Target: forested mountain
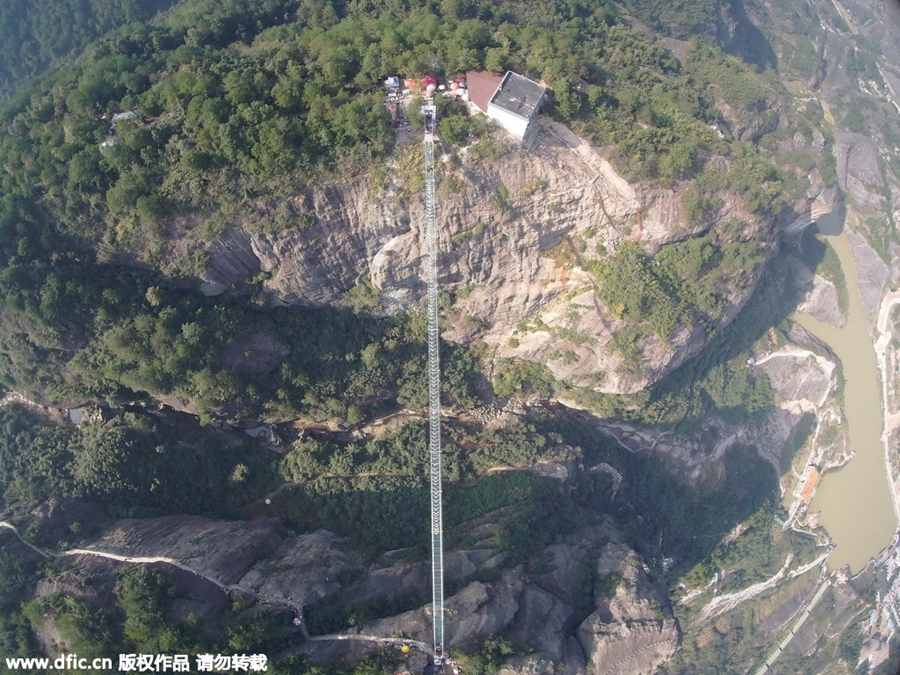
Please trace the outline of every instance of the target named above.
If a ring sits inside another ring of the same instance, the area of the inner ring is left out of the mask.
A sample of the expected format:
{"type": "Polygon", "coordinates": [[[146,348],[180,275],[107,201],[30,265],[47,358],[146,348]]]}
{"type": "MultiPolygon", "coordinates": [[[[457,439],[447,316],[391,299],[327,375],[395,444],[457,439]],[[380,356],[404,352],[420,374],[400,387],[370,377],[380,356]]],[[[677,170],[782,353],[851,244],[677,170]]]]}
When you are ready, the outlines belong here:
{"type": "MultiPolygon", "coordinates": [[[[894,275],[900,132],[890,99],[893,71],[877,63],[873,46],[829,1],[786,10],[761,2],[300,0],[16,2],[0,5],[0,273],[0,512],[36,550],[0,529],[0,652],[28,656],[65,647],[80,653],[262,651],[274,657],[270,673],[338,673],[337,653],[303,640],[284,613],[303,606],[312,634],[357,627],[412,635],[424,625],[426,363],[419,229],[423,183],[420,136],[392,119],[381,84],[387,74],[453,79],[471,69],[525,73],[551,89],[534,146],[523,149],[456,100],[439,98],[442,364],[448,550],[452,549],[458,654],[471,673],[585,671],[621,660],[610,643],[642,658],[632,672],[713,673],[727,660],[748,671],[785,629],[810,581],[801,572],[772,603],[706,614],[714,599],[775,577],[786,559],[814,571],[825,534],[782,529],[794,456],[818,427],[805,406],[819,398],[840,410],[841,381],[815,369],[834,357],[789,322],[813,275],[846,304],[846,290],[834,252],[804,229],[815,216],[847,203],[879,274],[894,275]],[[195,575],[71,559],[71,547],[174,560],[195,575]],[[752,368],[756,356],[775,350],[813,355],[796,369],[752,368]],[[227,601],[201,578],[232,587],[227,601]]],[[[835,591],[837,611],[817,617],[813,645],[783,672],[827,663],[832,672],[852,672],[859,645],[834,639],[866,606],[861,594],[835,591]]],[[[356,673],[396,672],[399,656],[389,653],[358,661],[356,673]]]]}
{"type": "Polygon", "coordinates": [[[18,84],[27,79],[40,75],[47,67],[67,62],[76,57],[87,44],[110,31],[127,23],[145,21],[173,4],[171,0],[42,0],[32,2],[11,0],[0,5],[0,99],[10,96],[18,84]]]}
{"type": "MultiPolygon", "coordinates": [[[[236,219],[253,228],[276,231],[307,226],[276,203],[303,188],[320,188],[342,176],[364,175],[388,156],[393,137],[377,87],[383,72],[424,72],[434,60],[449,74],[482,67],[527,70],[553,86],[555,114],[596,143],[610,145],[615,166],[630,180],[688,185],[684,206],[692,223],[699,224],[723,203],[713,193],[728,189],[761,218],[772,218],[807,190],[794,174],[766,163],[751,146],[738,142],[732,147],[712,129],[724,119],[714,103],[719,98],[740,109],[751,109],[784,89],[773,76],[761,76],[711,43],[696,44],[682,63],[616,18],[613,6],[466,5],[413,7],[300,4],[271,0],[266,3],[180,4],[161,23],[128,27],[92,46],[81,60],[48,79],[26,100],[11,100],[4,113],[2,231],[3,293],[12,309],[6,342],[6,383],[57,399],[112,394],[120,388],[181,395],[218,406],[239,396],[238,375],[205,362],[225,346],[227,327],[237,320],[224,307],[196,322],[197,335],[172,334],[211,301],[183,298],[184,289],[166,289],[175,278],[201,274],[204,262],[203,240],[211,240],[236,219]],[[195,306],[166,327],[145,314],[158,303],[195,306]],[[160,347],[134,354],[134,339],[115,336],[122,331],[162,331],[160,347]],[[177,254],[171,242],[198,215],[204,224],[190,232],[191,245],[177,254]],[[120,256],[137,254],[148,269],[109,264],[120,256]],[[709,157],[725,157],[734,168],[725,175],[713,170],[709,157]],[[132,108],[138,116],[110,128],[109,117],[132,108]],[[29,350],[47,350],[41,365],[25,354],[29,350]]],[[[654,331],[663,340],[699,307],[715,322],[728,304],[720,298],[698,299],[713,289],[691,288],[675,277],[664,282],[683,289],[657,298],[653,279],[638,306],[653,307],[654,331]]],[[[616,305],[613,275],[599,273],[607,280],[606,301],[616,305]]],[[[753,271],[746,252],[726,264],[753,271]]],[[[293,372],[281,386],[290,400],[298,375],[293,372]]],[[[448,107],[443,129],[462,116],[448,107]]],[[[692,274],[687,266],[673,275],[692,274]]]]}

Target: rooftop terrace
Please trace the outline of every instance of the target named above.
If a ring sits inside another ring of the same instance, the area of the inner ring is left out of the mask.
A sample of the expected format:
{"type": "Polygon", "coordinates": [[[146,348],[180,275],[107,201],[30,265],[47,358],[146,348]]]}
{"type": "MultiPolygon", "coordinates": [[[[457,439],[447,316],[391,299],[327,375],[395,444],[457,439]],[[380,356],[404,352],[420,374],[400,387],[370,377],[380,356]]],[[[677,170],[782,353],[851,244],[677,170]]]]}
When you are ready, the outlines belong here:
{"type": "Polygon", "coordinates": [[[509,70],[504,77],[500,85],[489,103],[527,119],[531,117],[546,91],[546,87],[517,74],[509,70]]]}

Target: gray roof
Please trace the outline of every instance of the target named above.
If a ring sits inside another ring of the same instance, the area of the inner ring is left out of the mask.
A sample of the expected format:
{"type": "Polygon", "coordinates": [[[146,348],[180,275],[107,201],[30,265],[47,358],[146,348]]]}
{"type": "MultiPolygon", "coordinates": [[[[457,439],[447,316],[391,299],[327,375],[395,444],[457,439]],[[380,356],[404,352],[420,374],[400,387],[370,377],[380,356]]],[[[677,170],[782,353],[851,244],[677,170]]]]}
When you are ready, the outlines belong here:
{"type": "Polygon", "coordinates": [[[508,71],[490,101],[491,104],[527,119],[531,117],[540,103],[546,91],[546,87],[515,73],[508,71]]]}

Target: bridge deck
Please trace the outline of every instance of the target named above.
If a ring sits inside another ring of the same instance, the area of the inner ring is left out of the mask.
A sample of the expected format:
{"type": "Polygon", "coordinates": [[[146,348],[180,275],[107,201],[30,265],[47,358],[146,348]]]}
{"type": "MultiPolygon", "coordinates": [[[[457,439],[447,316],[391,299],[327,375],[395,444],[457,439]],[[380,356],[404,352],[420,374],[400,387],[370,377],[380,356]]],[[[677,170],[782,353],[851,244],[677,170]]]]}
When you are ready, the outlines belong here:
{"type": "Polygon", "coordinates": [[[434,137],[432,131],[435,121],[435,109],[427,105],[423,110],[431,124],[426,124],[425,143],[426,172],[425,177],[425,220],[427,251],[427,323],[428,357],[429,420],[430,487],[431,499],[432,571],[434,656],[440,659],[443,655],[444,636],[443,631],[443,568],[442,545],[442,497],[441,474],[439,332],[438,321],[437,245],[434,164],[434,137]]]}

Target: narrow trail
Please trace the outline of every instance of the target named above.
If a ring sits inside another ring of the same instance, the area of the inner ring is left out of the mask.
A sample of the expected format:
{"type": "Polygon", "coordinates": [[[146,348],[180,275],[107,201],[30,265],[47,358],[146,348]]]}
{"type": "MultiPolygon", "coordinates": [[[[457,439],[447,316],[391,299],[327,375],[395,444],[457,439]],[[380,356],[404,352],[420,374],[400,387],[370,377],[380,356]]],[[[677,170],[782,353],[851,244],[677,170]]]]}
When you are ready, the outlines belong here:
{"type": "MultiPolygon", "coordinates": [[[[788,516],[784,523],[783,529],[791,527],[798,531],[795,523],[803,508],[807,504],[802,495],[802,491],[809,477],[813,465],[820,464],[824,450],[817,448],[818,437],[821,429],[821,425],[817,425],[812,443],[812,448],[801,475],[797,476],[797,481],[788,511],[788,516]]],[[[759,358],[755,361],[757,366],[778,358],[813,359],[826,377],[832,378],[837,367],[833,361],[808,349],[788,346],[759,358]]],[[[820,421],[830,416],[834,416],[834,412],[829,408],[822,410],[822,406],[827,400],[827,394],[824,401],[818,405],[812,401],[816,414],[820,421]]],[[[760,453],[769,460],[780,474],[781,469],[776,460],[765,453],[760,453]]],[[[781,481],[778,481],[782,490],[781,481]]]]}
{"type": "Polygon", "coordinates": [[[432,650],[430,645],[420,641],[403,638],[388,638],[358,634],[331,634],[333,635],[313,636],[308,636],[307,639],[311,641],[361,641],[395,645],[406,645],[428,655],[432,655],[432,650]]]}
{"type": "Polygon", "coordinates": [[[713,618],[734,608],[746,601],[774,587],[785,577],[793,557],[791,552],[787,557],[781,569],[771,578],[748,587],[738,592],[715,597],[701,610],[699,620],[705,620],[713,618]]]}
{"type": "Polygon", "coordinates": [[[805,358],[812,357],[829,378],[832,374],[836,366],[832,361],[810,350],[796,347],[785,347],[778,351],[770,353],[756,360],[757,366],[775,358],[805,358]]]}
{"type": "Polygon", "coordinates": [[[0,521],[0,527],[12,531],[21,542],[46,559],[57,559],[76,556],[92,556],[129,564],[165,564],[193,574],[213,584],[226,593],[238,592],[254,599],[263,604],[286,607],[292,610],[300,620],[299,629],[304,639],[311,641],[329,641],[354,640],[388,644],[404,644],[431,656],[431,647],[425,643],[400,637],[385,637],[360,634],[337,634],[317,636],[309,635],[303,612],[303,606],[298,602],[286,597],[262,594],[240,584],[227,584],[213,576],[200,571],[176,559],[163,556],[129,556],[98,550],[77,548],[59,552],[46,551],[25,540],[14,525],[5,521],[0,521]]]}
{"type": "MultiPolygon", "coordinates": [[[[225,592],[240,592],[266,604],[273,604],[291,608],[302,620],[302,607],[300,603],[287,598],[262,594],[239,584],[228,584],[223,582],[215,577],[202,572],[176,559],[163,556],[130,556],[92,549],[76,548],[58,552],[48,551],[35,546],[24,539],[14,525],[4,521],[0,521],[0,526],[10,530],[27,546],[47,559],[57,559],[76,556],[92,556],[129,564],[165,564],[193,574],[213,584],[225,592]]],[[[300,627],[304,637],[309,637],[306,632],[306,626],[303,622],[300,627]]]]}
{"type": "MultiPolygon", "coordinates": [[[[25,541],[14,526],[0,521],[0,526],[11,529],[21,541],[46,558],[57,558],[82,555],[99,557],[131,564],[167,564],[207,580],[226,592],[240,592],[267,604],[280,605],[290,608],[300,620],[300,630],[305,639],[313,641],[339,641],[354,640],[390,644],[402,643],[439,659],[444,656],[443,611],[442,481],[441,472],[440,405],[440,384],[438,308],[436,209],[434,170],[434,128],[436,124],[436,109],[432,106],[423,106],[426,115],[425,150],[426,163],[425,188],[425,231],[427,250],[427,309],[429,420],[429,436],[431,511],[433,617],[434,640],[433,649],[423,642],[377,636],[354,634],[338,634],[322,636],[309,636],[302,612],[302,605],[288,598],[263,595],[238,584],[227,584],[174,559],[161,556],[129,556],[88,549],[72,549],[64,552],[54,553],[42,550],[25,541]]],[[[281,486],[268,499],[285,487],[281,486]]]]}
{"type": "Polygon", "coordinates": [[[827,552],[816,559],[805,565],[793,570],[788,574],[788,578],[795,578],[805,573],[818,566],[823,566],[828,556],[827,552]]]}
{"type": "Polygon", "coordinates": [[[23,544],[43,557],[47,559],[54,557],[54,555],[35,546],[22,537],[15,526],[5,521],[0,521],[0,528],[10,529],[23,544]]]}

